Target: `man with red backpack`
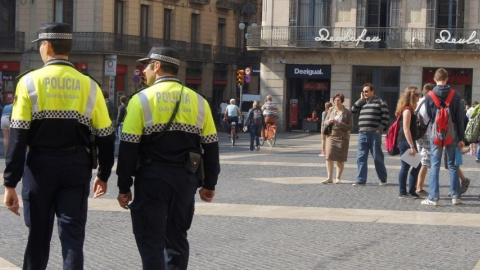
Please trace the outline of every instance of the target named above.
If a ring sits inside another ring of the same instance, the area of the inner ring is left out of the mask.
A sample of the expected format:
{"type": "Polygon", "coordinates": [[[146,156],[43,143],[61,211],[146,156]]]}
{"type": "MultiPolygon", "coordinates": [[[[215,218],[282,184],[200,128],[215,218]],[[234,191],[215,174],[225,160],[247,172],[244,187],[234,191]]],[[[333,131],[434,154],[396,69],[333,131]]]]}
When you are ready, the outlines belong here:
{"type": "Polygon", "coordinates": [[[448,85],[447,86],[448,77],[448,73],[445,69],[441,68],[435,72],[434,79],[437,85],[425,99],[427,115],[432,121],[433,126],[432,133],[430,140],[431,152],[431,170],[429,178],[429,197],[421,202],[425,205],[438,205],[439,197],[439,172],[442,161],[442,153],[444,148],[447,156],[450,181],[450,191],[452,199],[452,204],[456,205],[460,204],[461,193],[459,180],[458,167],[455,162],[455,155],[456,147],[462,150],[465,145],[464,142],[463,122],[464,118],[460,95],[448,85]],[[443,110],[435,104],[437,99],[443,107],[448,109],[448,116],[452,119],[447,121],[453,126],[444,127],[444,124],[439,122],[439,117],[436,110],[443,110]],[[441,137],[442,129],[447,129],[452,127],[454,132],[448,131],[446,137],[442,142],[441,137]],[[437,126],[437,130],[433,130],[437,126]]]}

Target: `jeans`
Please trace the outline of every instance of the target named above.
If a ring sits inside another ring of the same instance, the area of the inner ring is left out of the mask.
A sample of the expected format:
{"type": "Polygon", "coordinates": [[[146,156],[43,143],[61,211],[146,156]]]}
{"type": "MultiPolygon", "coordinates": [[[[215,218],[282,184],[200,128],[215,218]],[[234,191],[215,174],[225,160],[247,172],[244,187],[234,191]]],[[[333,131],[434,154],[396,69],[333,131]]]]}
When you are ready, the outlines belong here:
{"type": "Polygon", "coordinates": [[[372,155],[374,160],[375,168],[378,178],[384,183],[387,179],[387,171],[384,162],[384,155],[381,148],[382,142],[382,134],[375,132],[359,132],[358,143],[359,149],[357,155],[357,160],[358,174],[356,180],[357,183],[366,183],[367,179],[368,167],[368,153],[370,152],[372,155]]]}
{"type": "Polygon", "coordinates": [[[250,150],[253,151],[254,147],[254,139],[256,143],[257,148],[258,146],[259,148],[260,144],[259,138],[262,125],[258,125],[258,126],[252,123],[252,124],[249,125],[250,135],[250,150]]]}
{"type": "MultiPolygon", "coordinates": [[[[416,186],[418,174],[421,166],[420,163],[416,168],[412,168],[409,174],[410,165],[402,160],[401,162],[401,166],[398,179],[399,183],[399,195],[406,195],[407,193],[406,185],[408,173],[409,175],[409,181],[408,194],[416,194],[416,186]]],[[[407,141],[400,141],[399,144],[400,156],[410,149],[410,146],[407,141]]],[[[420,156],[420,153],[415,154],[420,156]]]]}
{"type": "Polygon", "coordinates": [[[431,148],[431,169],[429,179],[429,201],[439,201],[439,171],[441,167],[442,163],[442,158],[443,148],[445,147],[445,153],[447,156],[447,161],[449,173],[450,183],[450,192],[452,199],[459,199],[461,196],[460,183],[459,181],[458,166],[455,165],[455,156],[456,140],[451,144],[447,146],[441,146],[434,145],[433,138],[430,142],[431,148]]]}
{"type": "Polygon", "coordinates": [[[121,138],[121,135],[123,127],[123,122],[119,124],[118,129],[118,138],[121,138]]]}
{"type": "Polygon", "coordinates": [[[477,150],[476,154],[475,157],[476,155],[476,160],[480,160],[480,147],[478,147],[477,150]]]}

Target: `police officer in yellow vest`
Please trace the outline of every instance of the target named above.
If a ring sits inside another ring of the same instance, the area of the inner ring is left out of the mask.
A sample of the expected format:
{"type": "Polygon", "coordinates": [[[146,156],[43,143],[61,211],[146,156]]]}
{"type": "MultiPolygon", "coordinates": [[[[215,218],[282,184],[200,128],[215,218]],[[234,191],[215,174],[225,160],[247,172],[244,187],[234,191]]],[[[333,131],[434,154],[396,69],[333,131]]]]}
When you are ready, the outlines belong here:
{"type": "Polygon", "coordinates": [[[24,220],[29,229],[29,235],[24,258],[23,269],[47,269],[54,218],[57,217],[58,230],[62,247],[63,269],[83,269],[83,248],[87,215],[87,203],[92,175],[92,162],[87,151],[91,134],[95,135],[98,149],[99,169],[93,185],[94,198],[106,193],[107,183],[114,161],[114,146],[115,136],[101,90],[95,81],[76,70],[68,59],[72,46],[72,28],[69,24],[59,23],[49,23],[41,25],[37,41],[41,57],[45,64],[43,68],[24,75],[18,82],[11,120],[11,134],[4,175],[5,196],[4,203],[9,210],[19,216],[19,201],[15,188],[23,176],[22,196],[24,209],[24,220]]]}
{"type": "Polygon", "coordinates": [[[214,198],[218,175],[220,171],[218,138],[209,105],[201,95],[182,85],[177,76],[180,60],[180,54],[177,50],[166,47],[153,47],[145,58],[137,60],[145,65],[143,73],[149,87],[133,96],[129,102],[121,136],[117,170],[119,193],[118,200],[121,207],[130,209],[134,234],[142,260],[143,269],[169,269],[187,269],[189,254],[189,246],[187,238],[187,231],[190,227],[194,212],[194,198],[198,185],[196,170],[191,170],[192,158],[203,150],[203,158],[205,177],[199,193],[202,200],[209,202],[214,198]],[[132,200],[131,187],[135,173],[135,194],[133,202],[127,205],[132,200]],[[180,101],[176,112],[175,113],[176,101],[180,101]],[[173,114],[175,116],[169,126],[169,121],[173,114]],[[167,125],[168,130],[163,132],[167,125]]]}

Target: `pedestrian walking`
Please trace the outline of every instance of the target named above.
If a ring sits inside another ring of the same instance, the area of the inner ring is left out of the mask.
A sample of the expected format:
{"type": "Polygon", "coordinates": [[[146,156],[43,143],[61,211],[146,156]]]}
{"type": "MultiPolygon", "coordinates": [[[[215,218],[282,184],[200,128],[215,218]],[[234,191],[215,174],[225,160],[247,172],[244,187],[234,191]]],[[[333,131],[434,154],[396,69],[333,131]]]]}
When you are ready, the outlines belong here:
{"type": "Polygon", "coordinates": [[[112,124],[115,118],[114,116],[115,112],[114,104],[113,104],[112,100],[110,100],[109,96],[110,96],[108,91],[105,90],[102,92],[104,97],[108,112],[110,119],[112,122],[112,124]]]}
{"type": "Polygon", "coordinates": [[[23,75],[17,85],[11,120],[11,135],[6,160],[6,168],[4,174],[5,195],[4,202],[9,210],[19,216],[19,203],[15,188],[23,176],[22,200],[23,199],[25,223],[29,229],[29,234],[23,262],[23,269],[47,269],[54,219],[56,215],[63,259],[63,269],[83,269],[84,260],[83,251],[87,215],[89,187],[92,176],[92,167],[96,167],[96,157],[89,159],[86,146],[90,144],[89,138],[94,135],[96,146],[90,145],[90,153],[98,153],[98,172],[93,185],[94,198],[105,194],[108,180],[114,161],[114,133],[102,93],[100,88],[94,80],[80,73],[68,59],[72,46],[72,28],[70,24],[53,22],[40,25],[38,38],[32,42],[38,42],[40,55],[45,64],[42,68],[23,75]]]}
{"type": "Polygon", "coordinates": [[[118,128],[118,137],[120,138],[123,126],[124,119],[126,114],[126,109],[127,97],[125,96],[121,96],[119,99],[120,103],[121,103],[118,108],[117,117],[116,123],[118,128]]]}
{"type": "Polygon", "coordinates": [[[324,126],[331,126],[331,132],[326,135],[326,153],[327,179],[321,183],[333,183],[333,171],[334,161],[337,161],[337,166],[335,182],[337,184],[341,183],[341,178],[344,168],[344,163],[347,161],[350,137],[350,132],[353,127],[353,116],[350,110],[349,110],[343,106],[344,99],[344,95],[339,93],[334,95],[333,100],[334,107],[330,108],[324,122],[324,126]]]}
{"type": "MultiPolygon", "coordinates": [[[[418,88],[414,86],[410,86],[404,90],[397,104],[395,115],[400,116],[399,129],[397,140],[401,157],[407,150],[410,156],[418,155],[415,142],[415,138],[417,137],[417,132],[416,127],[417,117],[414,112],[421,95],[418,88]]],[[[401,166],[398,178],[399,184],[399,198],[405,198],[410,197],[416,199],[421,197],[416,193],[417,179],[420,168],[420,164],[416,167],[412,167],[401,158],[401,166]],[[407,181],[407,177],[409,181],[408,190],[406,185],[407,181]]]]}
{"type": "Polygon", "coordinates": [[[360,99],[355,102],[352,107],[352,113],[359,113],[359,118],[358,123],[359,127],[357,163],[358,171],[356,181],[352,186],[364,186],[367,180],[368,164],[368,153],[371,153],[374,160],[375,168],[378,177],[380,181],[380,185],[387,185],[387,171],[384,162],[384,156],[381,145],[382,141],[382,133],[388,124],[389,120],[389,114],[388,107],[385,101],[376,96],[374,84],[368,83],[364,84],[360,99]]]}
{"type": "MultiPolygon", "coordinates": [[[[457,145],[461,152],[464,147],[464,126],[463,122],[464,116],[464,109],[461,105],[461,99],[459,94],[455,92],[451,101],[449,108],[451,118],[454,125],[453,143],[445,146],[441,145],[435,145],[433,135],[430,142],[431,150],[431,170],[429,178],[429,195],[428,199],[423,200],[421,204],[428,205],[438,205],[439,197],[439,172],[442,160],[442,153],[444,149],[447,156],[450,181],[450,191],[452,199],[452,204],[456,205],[460,204],[461,195],[461,191],[458,172],[458,167],[455,163],[455,149],[457,145]]],[[[454,91],[448,83],[448,73],[445,69],[441,68],[435,71],[434,80],[437,85],[432,91],[443,104],[452,90],[454,91]]],[[[436,113],[438,109],[430,95],[426,95],[426,104],[427,114],[432,121],[435,121],[436,113]]]]}
{"type": "Polygon", "coordinates": [[[123,209],[130,209],[131,213],[133,231],[142,261],[143,269],[187,269],[189,257],[189,244],[187,238],[187,231],[191,227],[195,204],[195,195],[199,181],[203,179],[199,193],[202,201],[211,202],[215,195],[215,188],[220,170],[219,161],[219,145],[213,117],[208,102],[200,95],[182,84],[177,77],[181,53],[170,47],[153,47],[145,58],[137,60],[146,66],[143,71],[148,87],[132,97],[128,105],[120,142],[117,172],[119,189],[118,202],[123,209]],[[132,199],[131,188],[133,182],[135,195],[133,202],[128,205],[132,199]],[[131,178],[135,174],[135,181],[131,178]]]}
{"type": "Polygon", "coordinates": [[[417,146],[417,151],[422,155],[421,162],[421,167],[418,174],[417,181],[416,193],[420,195],[427,195],[428,193],[423,189],[425,180],[428,170],[430,167],[430,139],[432,128],[431,120],[427,114],[426,107],[425,98],[429,91],[434,90],[432,89],[436,86],[432,83],[428,83],[423,86],[423,92],[422,90],[423,97],[419,99],[418,104],[419,104],[416,109],[416,114],[418,118],[422,121],[424,125],[428,125],[425,134],[419,138],[418,138],[416,142],[417,146]]]}
{"type": "Polygon", "coordinates": [[[250,151],[256,150],[260,150],[260,143],[259,138],[261,130],[266,125],[265,122],[262,112],[260,104],[257,100],[253,102],[253,107],[249,110],[247,118],[245,122],[245,127],[249,128],[250,136],[250,151]],[[255,148],[254,145],[254,141],[255,143],[255,148]]]}

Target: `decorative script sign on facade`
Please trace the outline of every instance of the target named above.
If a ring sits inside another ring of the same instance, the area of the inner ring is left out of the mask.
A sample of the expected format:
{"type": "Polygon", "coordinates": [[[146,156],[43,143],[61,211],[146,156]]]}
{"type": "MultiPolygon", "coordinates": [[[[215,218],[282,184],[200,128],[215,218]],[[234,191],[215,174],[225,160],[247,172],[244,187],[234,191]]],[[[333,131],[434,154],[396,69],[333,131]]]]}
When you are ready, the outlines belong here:
{"type": "Polygon", "coordinates": [[[326,29],[322,27],[319,31],[319,37],[315,37],[315,41],[341,42],[355,42],[355,47],[356,45],[357,47],[360,42],[377,42],[381,41],[381,38],[377,36],[367,37],[367,29],[363,29],[363,30],[358,37],[355,35],[352,29],[349,29],[345,35],[336,37],[330,36],[330,32],[326,29]]]}

